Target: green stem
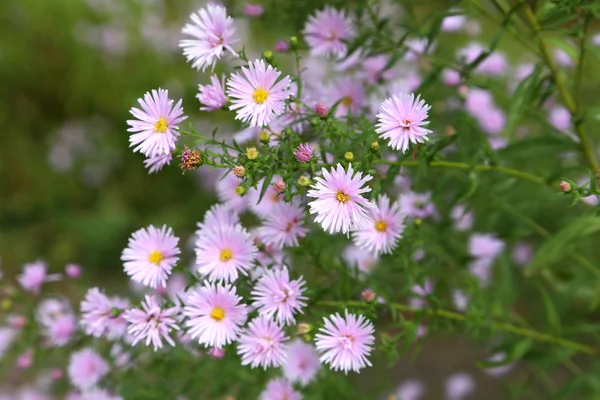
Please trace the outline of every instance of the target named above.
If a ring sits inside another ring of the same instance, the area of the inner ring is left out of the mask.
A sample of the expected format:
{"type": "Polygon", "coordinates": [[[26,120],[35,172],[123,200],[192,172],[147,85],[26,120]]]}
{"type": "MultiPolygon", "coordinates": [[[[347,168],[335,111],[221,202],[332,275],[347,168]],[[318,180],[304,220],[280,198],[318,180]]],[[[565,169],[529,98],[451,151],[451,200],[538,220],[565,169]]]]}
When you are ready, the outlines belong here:
{"type": "MultiPolygon", "coordinates": [[[[487,321],[485,324],[489,327],[532,339],[541,342],[550,343],[582,353],[593,356],[599,356],[598,350],[592,347],[566,339],[530,329],[524,328],[503,322],[487,321]]],[[[468,318],[464,314],[442,309],[416,309],[404,304],[396,303],[390,303],[382,305],[390,307],[403,312],[407,312],[418,315],[436,316],[456,321],[468,322],[468,318]]],[[[322,306],[341,307],[370,307],[373,305],[360,301],[320,301],[316,304],[322,306]]]]}
{"type": "Polygon", "coordinates": [[[581,98],[582,84],[583,68],[587,47],[588,38],[589,30],[589,24],[592,16],[586,16],[584,23],[583,30],[583,34],[581,38],[579,49],[579,56],[576,74],[575,81],[575,101],[578,109],[581,109],[582,96],[581,98]]]}

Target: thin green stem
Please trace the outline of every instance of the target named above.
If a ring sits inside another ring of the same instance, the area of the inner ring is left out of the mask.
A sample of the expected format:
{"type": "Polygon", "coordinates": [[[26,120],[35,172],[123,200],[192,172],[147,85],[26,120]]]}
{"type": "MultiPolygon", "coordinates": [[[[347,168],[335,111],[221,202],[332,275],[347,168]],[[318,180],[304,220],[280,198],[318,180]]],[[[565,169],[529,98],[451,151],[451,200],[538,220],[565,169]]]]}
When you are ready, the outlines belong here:
{"type": "MultiPolygon", "coordinates": [[[[481,322],[491,328],[500,330],[541,342],[549,343],[578,352],[593,356],[599,356],[598,350],[592,347],[576,342],[556,336],[506,323],[493,321],[481,322]]],[[[404,304],[396,303],[389,303],[381,306],[387,306],[403,312],[407,312],[417,315],[435,316],[462,322],[469,322],[466,315],[442,309],[431,309],[427,308],[421,309],[416,309],[404,304]]],[[[320,301],[316,304],[320,306],[342,307],[346,306],[355,307],[371,307],[371,304],[366,303],[359,301],[320,301]]]]}
{"type": "Polygon", "coordinates": [[[582,88],[582,83],[583,69],[587,46],[589,31],[589,27],[591,16],[586,16],[583,27],[583,34],[580,41],[579,52],[579,56],[576,74],[575,79],[575,101],[578,109],[581,110],[582,98],[581,94],[582,88]]]}

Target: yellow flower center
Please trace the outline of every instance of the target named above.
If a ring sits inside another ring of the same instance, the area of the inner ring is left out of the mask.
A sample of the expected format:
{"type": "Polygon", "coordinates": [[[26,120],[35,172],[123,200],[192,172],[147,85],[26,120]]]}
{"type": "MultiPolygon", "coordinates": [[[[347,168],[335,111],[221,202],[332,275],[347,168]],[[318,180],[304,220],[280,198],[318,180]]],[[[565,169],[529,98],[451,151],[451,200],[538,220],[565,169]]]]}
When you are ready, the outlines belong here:
{"type": "Polygon", "coordinates": [[[225,312],[222,308],[217,306],[211,311],[210,315],[214,320],[219,321],[223,320],[225,316],[225,312]]]}
{"type": "Polygon", "coordinates": [[[382,220],[378,220],[380,221],[376,221],[375,225],[375,229],[379,232],[385,232],[388,224],[384,221],[382,220]]]}
{"type": "Polygon", "coordinates": [[[151,263],[158,265],[164,258],[163,254],[159,251],[157,250],[155,250],[151,252],[148,258],[148,261],[151,263]]]}
{"type": "Polygon", "coordinates": [[[233,258],[233,254],[232,250],[229,249],[225,249],[221,251],[220,255],[220,259],[222,262],[226,262],[232,259],[233,258]]]}
{"type": "Polygon", "coordinates": [[[349,96],[347,96],[343,98],[342,103],[344,106],[349,107],[352,105],[353,101],[353,99],[349,96]]]}
{"type": "Polygon", "coordinates": [[[261,88],[256,88],[253,94],[253,99],[255,103],[259,104],[263,104],[267,99],[269,95],[269,94],[266,90],[261,88]]]}
{"type": "Polygon", "coordinates": [[[349,201],[350,197],[350,196],[345,193],[341,191],[338,191],[336,195],[337,202],[344,203],[344,204],[349,201]]]}
{"type": "Polygon", "coordinates": [[[164,117],[160,117],[158,121],[155,124],[155,132],[158,133],[164,133],[166,132],[168,128],[168,124],[165,118],[164,117]]]}

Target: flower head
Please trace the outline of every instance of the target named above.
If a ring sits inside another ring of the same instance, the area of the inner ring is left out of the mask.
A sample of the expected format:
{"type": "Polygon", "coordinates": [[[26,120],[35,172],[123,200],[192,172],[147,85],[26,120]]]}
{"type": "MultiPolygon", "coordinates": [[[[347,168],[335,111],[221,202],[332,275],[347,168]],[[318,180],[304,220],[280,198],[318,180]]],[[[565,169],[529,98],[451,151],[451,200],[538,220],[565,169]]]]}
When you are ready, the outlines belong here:
{"type": "Polygon", "coordinates": [[[316,376],[321,366],[318,353],[316,351],[313,345],[306,343],[300,339],[296,339],[289,344],[287,346],[288,357],[282,368],[284,376],[289,380],[293,382],[297,382],[304,386],[311,382],[316,376]]]}
{"type": "Polygon", "coordinates": [[[445,384],[446,399],[451,400],[461,400],[469,396],[473,393],[475,384],[473,377],[469,374],[465,373],[458,373],[449,377],[445,384]]]}
{"type": "Polygon", "coordinates": [[[335,111],[335,117],[341,117],[350,114],[358,115],[362,108],[366,103],[366,94],[364,84],[358,80],[347,77],[343,77],[334,82],[329,91],[329,99],[331,103],[335,103],[341,100],[335,111]]]}
{"type": "Polygon", "coordinates": [[[224,107],[227,102],[227,98],[225,94],[225,80],[224,75],[219,82],[218,76],[214,75],[210,78],[212,84],[206,85],[198,85],[199,91],[196,97],[204,106],[200,107],[200,110],[207,111],[214,111],[224,107]]]}
{"type": "Polygon", "coordinates": [[[227,82],[227,93],[231,100],[230,110],[236,110],[236,119],[249,123],[251,127],[267,125],[275,117],[282,114],[285,110],[285,101],[292,93],[290,89],[291,79],[288,75],[276,82],[282,73],[264,61],[258,59],[241,68],[241,73],[233,73],[227,82]]]}
{"type": "Polygon", "coordinates": [[[310,161],[313,155],[312,149],[309,147],[308,143],[303,143],[305,144],[300,144],[294,152],[294,156],[296,157],[296,160],[302,163],[306,163],[310,161]]]}
{"type": "Polygon", "coordinates": [[[108,339],[115,339],[121,337],[126,329],[127,324],[121,315],[113,315],[112,309],[123,310],[129,307],[129,301],[117,297],[110,299],[99,288],[90,288],[86,294],[84,299],[81,303],[80,309],[81,311],[81,320],[80,322],[86,333],[95,337],[99,337],[106,335],[108,339]]]}
{"type": "Polygon", "coordinates": [[[278,323],[290,325],[295,322],[294,314],[298,313],[302,313],[302,308],[306,306],[304,300],[308,299],[303,295],[305,282],[302,277],[296,280],[290,280],[289,273],[287,267],[279,269],[272,269],[267,271],[260,279],[252,291],[254,306],[258,308],[260,314],[269,318],[274,317],[278,323]]]}
{"type": "Polygon", "coordinates": [[[262,15],[264,11],[263,7],[257,4],[249,3],[245,3],[244,6],[244,14],[249,17],[258,17],[262,15]]]}
{"type": "Polygon", "coordinates": [[[238,279],[238,274],[241,273],[245,275],[250,268],[257,254],[257,249],[252,240],[251,236],[240,224],[233,226],[224,226],[204,231],[198,238],[196,242],[196,263],[201,274],[206,275],[210,281],[219,280],[223,280],[227,282],[233,282],[238,279]]]}
{"type": "Polygon", "coordinates": [[[133,233],[129,240],[128,247],[124,249],[121,258],[124,263],[125,272],[130,275],[132,280],[153,288],[159,286],[166,286],[167,279],[179,258],[180,251],[177,246],[179,239],[173,235],[172,229],[163,224],[162,228],[158,229],[151,225],[147,228],[143,228],[133,233]]]}
{"type": "MultiPolygon", "coordinates": [[[[261,199],[262,188],[266,180],[261,179],[258,183],[256,188],[251,188],[248,193],[249,208],[261,218],[266,218],[272,211],[276,207],[283,203],[283,197],[274,184],[270,184],[261,199]]],[[[274,176],[271,182],[277,182],[282,179],[278,176],[274,176]]]]}
{"type": "Polygon", "coordinates": [[[68,371],[69,379],[73,385],[81,389],[86,389],[91,388],[96,385],[103,376],[109,371],[109,367],[105,360],[90,348],[85,348],[72,354],[69,362],[68,371]]]}
{"type": "Polygon", "coordinates": [[[180,330],[176,323],[176,316],[179,310],[175,307],[162,309],[156,300],[155,296],[146,295],[145,300],[141,305],[141,309],[137,308],[125,311],[124,314],[124,319],[129,323],[128,332],[133,338],[133,346],[144,339],[146,346],[153,345],[155,351],[163,346],[163,339],[171,346],[176,345],[170,336],[170,332],[174,330],[180,330]]]}
{"type": "Polygon", "coordinates": [[[397,246],[397,242],[402,236],[404,229],[404,215],[401,213],[399,204],[396,202],[390,204],[390,199],[385,195],[381,195],[378,200],[376,208],[370,210],[373,223],[353,233],[354,242],[357,246],[374,253],[376,256],[384,253],[390,254],[397,246]]]}
{"type": "Polygon", "coordinates": [[[453,225],[456,230],[461,231],[465,231],[471,229],[474,221],[474,212],[471,210],[467,210],[465,204],[457,204],[451,209],[450,215],[453,221],[453,225]]]}
{"type": "Polygon", "coordinates": [[[265,317],[260,316],[250,322],[243,334],[238,338],[238,353],[242,358],[242,365],[249,365],[253,368],[261,366],[265,369],[270,366],[277,367],[281,365],[286,359],[286,352],[283,342],[288,339],[285,335],[281,327],[273,321],[265,317]]]}
{"type": "Polygon", "coordinates": [[[129,139],[130,147],[136,146],[133,151],[140,152],[150,158],[161,155],[167,155],[171,153],[179,136],[178,128],[178,124],[187,118],[183,114],[182,101],[180,100],[173,106],[174,101],[169,99],[167,90],[161,89],[145,93],[144,98],[138,99],[141,109],[133,107],[129,112],[137,119],[126,121],[130,127],[127,132],[133,132],[129,139]]]}
{"type": "Polygon", "coordinates": [[[155,156],[147,157],[144,161],[144,167],[148,169],[148,174],[153,174],[159,172],[165,165],[169,165],[172,159],[172,153],[167,154],[160,154],[155,156]]]}
{"type": "Polygon", "coordinates": [[[286,203],[282,202],[272,207],[270,213],[265,216],[265,220],[262,227],[258,228],[258,234],[266,245],[271,245],[279,249],[286,247],[298,246],[298,239],[306,236],[308,231],[303,225],[303,221],[305,214],[305,210],[296,203],[286,203]]]}
{"type": "Polygon", "coordinates": [[[418,95],[415,100],[415,94],[408,94],[402,93],[398,95],[394,95],[383,102],[381,106],[380,111],[377,115],[378,121],[376,132],[380,134],[379,136],[384,139],[390,139],[390,147],[397,150],[404,152],[408,150],[409,143],[423,143],[428,139],[427,135],[433,131],[422,127],[429,124],[428,117],[428,112],[431,108],[418,95]]]}
{"type": "Polygon", "coordinates": [[[195,234],[199,237],[204,231],[212,229],[216,227],[234,227],[240,223],[239,217],[236,211],[223,204],[215,204],[205,213],[203,222],[197,224],[198,229],[195,234]]]}
{"type": "Polygon", "coordinates": [[[39,304],[36,315],[38,323],[42,326],[42,332],[52,346],[62,346],[68,343],[72,336],[75,332],[77,327],[77,322],[68,301],[51,298],[52,299],[46,299],[39,304]]]}
{"type": "Polygon", "coordinates": [[[315,222],[320,223],[324,230],[332,234],[338,232],[348,234],[351,230],[360,229],[372,222],[367,210],[374,207],[361,193],[371,192],[371,188],[362,186],[372,179],[371,175],[362,176],[361,172],[355,172],[350,164],[347,171],[339,163],[336,169],[329,171],[322,169],[323,178],[315,177],[316,182],[306,195],[316,199],[309,203],[311,214],[317,214],[315,222]]]}
{"type": "Polygon", "coordinates": [[[207,283],[189,294],[185,302],[184,315],[188,318],[186,325],[192,338],[198,338],[198,342],[208,347],[220,348],[234,341],[246,320],[247,316],[246,306],[241,303],[242,298],[236,295],[236,288],[230,285],[207,283]]]}
{"type": "Polygon", "coordinates": [[[46,264],[40,261],[35,262],[24,265],[22,273],[17,278],[21,286],[25,291],[30,292],[37,294],[40,292],[42,284],[46,281],[46,273],[47,269],[46,264]]]}
{"type": "Polygon", "coordinates": [[[200,9],[197,13],[192,13],[190,16],[192,23],[186,24],[181,32],[194,38],[192,39],[185,39],[180,41],[179,45],[183,50],[188,62],[192,62],[192,66],[197,69],[203,71],[208,67],[214,68],[216,61],[222,57],[226,50],[237,57],[237,54],[231,46],[239,40],[234,38],[235,29],[232,18],[228,16],[225,7],[213,4],[209,4],[204,8],[200,9]]]}
{"type": "Polygon", "coordinates": [[[351,268],[357,268],[360,273],[360,278],[371,273],[378,263],[380,259],[376,256],[360,248],[355,245],[348,245],[343,251],[341,255],[343,259],[348,265],[351,268]]]}
{"type": "Polygon", "coordinates": [[[293,385],[289,382],[284,379],[280,378],[273,378],[268,382],[267,386],[264,391],[260,395],[259,400],[302,400],[302,395],[294,390],[293,385]]]}
{"type": "Polygon", "coordinates": [[[315,336],[317,352],[321,353],[320,358],[321,362],[329,364],[331,369],[336,370],[343,370],[346,374],[350,370],[357,372],[366,366],[372,365],[367,358],[370,355],[374,341],[374,328],[371,322],[366,319],[363,315],[357,316],[351,313],[350,315],[346,309],[344,318],[337,313],[328,318],[324,318],[324,327],[320,328],[320,332],[315,336]]]}
{"type": "Polygon", "coordinates": [[[311,50],[311,55],[326,56],[332,55],[340,58],[346,54],[347,47],[344,41],[351,39],[354,35],[351,19],[347,18],[343,11],[339,11],[334,8],[328,6],[316,13],[316,15],[309,17],[303,32],[305,39],[311,50]]]}
{"type": "Polygon", "coordinates": [[[469,240],[469,253],[472,257],[491,260],[495,259],[504,249],[505,243],[491,234],[480,234],[474,233],[469,240]]]}
{"type": "Polygon", "coordinates": [[[428,192],[424,193],[418,193],[410,191],[401,195],[399,199],[400,209],[410,217],[423,219],[437,215],[436,214],[436,209],[431,200],[431,193],[428,192]]]}

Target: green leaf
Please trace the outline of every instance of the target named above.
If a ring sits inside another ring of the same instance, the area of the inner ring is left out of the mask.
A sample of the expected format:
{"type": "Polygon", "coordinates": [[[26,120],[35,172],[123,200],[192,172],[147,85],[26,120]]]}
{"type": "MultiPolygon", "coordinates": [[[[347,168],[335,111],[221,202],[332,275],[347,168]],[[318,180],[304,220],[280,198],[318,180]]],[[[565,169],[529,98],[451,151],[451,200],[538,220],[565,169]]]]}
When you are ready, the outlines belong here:
{"type": "Polygon", "coordinates": [[[259,204],[262,200],[273,178],[274,174],[272,171],[266,176],[266,177],[263,183],[257,204],[259,204]]]}
{"type": "Polygon", "coordinates": [[[508,116],[507,131],[513,133],[521,118],[525,110],[531,103],[534,99],[539,86],[539,80],[543,65],[541,63],[537,63],[530,75],[525,78],[518,86],[512,97],[508,112],[508,116]]]}
{"type": "Polygon", "coordinates": [[[541,295],[543,300],[546,316],[549,324],[553,330],[556,334],[560,335],[562,331],[561,326],[560,319],[552,301],[550,297],[546,291],[542,286],[538,284],[537,288],[541,295]]]}

